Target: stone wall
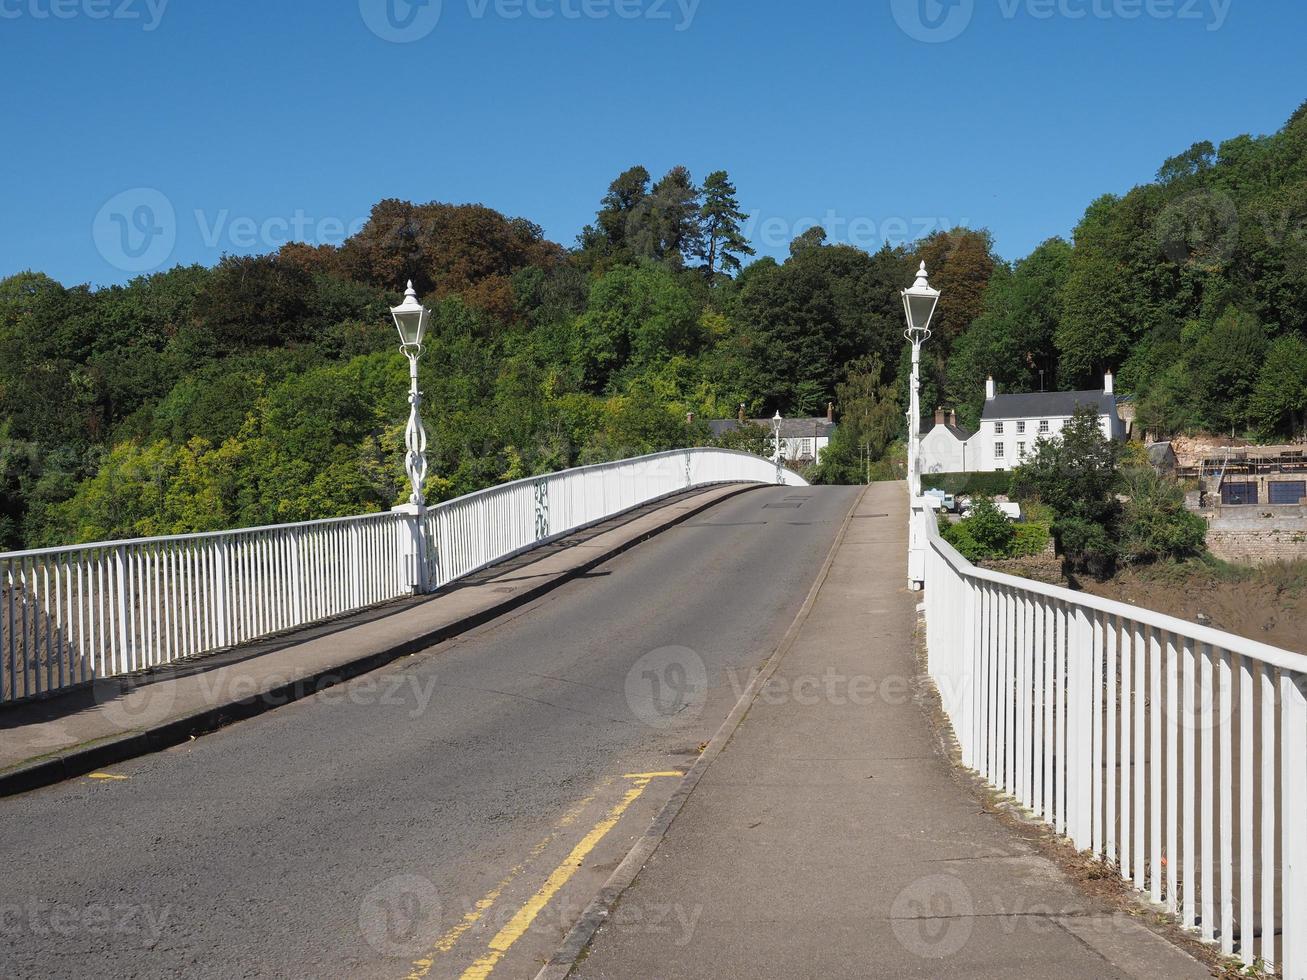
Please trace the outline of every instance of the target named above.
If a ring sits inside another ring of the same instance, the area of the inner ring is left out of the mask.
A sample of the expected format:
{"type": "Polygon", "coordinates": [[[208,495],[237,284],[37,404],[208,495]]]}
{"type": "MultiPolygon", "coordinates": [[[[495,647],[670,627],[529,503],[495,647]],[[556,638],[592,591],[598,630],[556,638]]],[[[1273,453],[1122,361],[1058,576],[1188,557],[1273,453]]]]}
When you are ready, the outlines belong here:
{"type": "Polygon", "coordinates": [[[1240,508],[1237,516],[1231,514],[1232,508],[1224,508],[1220,514],[1209,517],[1208,548],[1216,557],[1240,564],[1263,565],[1281,561],[1307,560],[1307,517],[1302,516],[1302,508],[1251,508],[1240,508]]]}

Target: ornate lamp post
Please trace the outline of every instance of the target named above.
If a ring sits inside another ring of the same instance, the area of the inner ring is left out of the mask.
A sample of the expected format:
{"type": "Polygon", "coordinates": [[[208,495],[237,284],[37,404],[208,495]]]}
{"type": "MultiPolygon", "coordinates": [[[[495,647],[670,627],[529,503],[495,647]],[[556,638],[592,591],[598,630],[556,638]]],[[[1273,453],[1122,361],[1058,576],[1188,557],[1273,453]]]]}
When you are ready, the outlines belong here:
{"type": "Polygon", "coordinates": [[[941,294],[929,285],[926,266],[923,260],[914,285],[910,289],[902,291],[907,327],[905,337],[912,345],[912,367],[909,414],[909,489],[913,502],[921,496],[920,435],[920,357],[922,344],[931,337],[930,325],[941,294]]]}
{"type": "Polygon", "coordinates": [[[427,435],[420,416],[422,398],[418,378],[418,364],[431,311],[423,307],[418,300],[412,281],[408,281],[404,303],[391,310],[401,341],[401,349],[408,359],[410,366],[410,415],[406,431],[406,470],[412,489],[410,505],[421,508],[425,506],[423,487],[427,472],[427,435]]]}
{"type": "Polygon", "coordinates": [[[913,287],[902,292],[907,326],[905,337],[912,345],[912,366],[909,413],[909,472],[908,477],[911,508],[908,575],[910,588],[918,592],[925,587],[925,528],[922,522],[930,516],[920,505],[921,492],[920,427],[920,361],[921,345],[932,336],[929,327],[940,297],[940,292],[929,285],[926,266],[923,260],[913,287]]]}
{"type": "Polygon", "coordinates": [[[783,473],[781,431],[783,418],[778,409],[773,419],[774,453],[774,458],[776,466],[776,479],[777,485],[782,485],[784,481],[783,473]]]}

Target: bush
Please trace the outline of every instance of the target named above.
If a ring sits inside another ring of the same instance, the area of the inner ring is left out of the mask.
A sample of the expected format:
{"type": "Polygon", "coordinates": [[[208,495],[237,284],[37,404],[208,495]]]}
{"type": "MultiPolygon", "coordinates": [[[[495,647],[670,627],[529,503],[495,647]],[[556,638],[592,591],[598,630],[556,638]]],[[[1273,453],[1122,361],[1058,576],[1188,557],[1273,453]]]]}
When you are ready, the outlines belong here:
{"type": "Polygon", "coordinates": [[[1046,550],[1051,537],[1050,525],[1045,522],[1027,522],[1013,526],[1015,534],[1010,556],[1019,558],[1039,556],[1046,550]]]}
{"type": "Polygon", "coordinates": [[[1011,473],[999,473],[968,473],[924,474],[922,478],[923,489],[940,489],[954,495],[979,495],[991,497],[1010,495],[1012,479],[1011,473]]]}
{"type": "Polygon", "coordinates": [[[1206,521],[1185,509],[1183,489],[1175,481],[1162,477],[1149,467],[1128,470],[1124,478],[1129,499],[1124,508],[1121,529],[1121,554],[1126,561],[1145,563],[1163,560],[1181,560],[1201,556],[1206,550],[1206,521]]]}
{"type": "Polygon", "coordinates": [[[950,522],[941,513],[940,518],[941,536],[965,558],[972,562],[1007,558],[1015,556],[1018,533],[1017,529],[989,498],[983,497],[976,501],[971,516],[955,524],[950,522]]]}
{"type": "Polygon", "coordinates": [[[971,514],[963,523],[968,524],[968,529],[978,545],[987,551],[994,557],[1009,557],[1016,537],[1016,529],[1006,515],[1001,512],[990,497],[980,497],[974,502],[971,514]]]}
{"type": "Polygon", "coordinates": [[[1098,579],[1106,579],[1112,575],[1117,557],[1117,547],[1107,528],[1102,525],[1080,517],[1058,518],[1052,530],[1061,548],[1066,565],[1072,572],[1085,572],[1098,579]]]}

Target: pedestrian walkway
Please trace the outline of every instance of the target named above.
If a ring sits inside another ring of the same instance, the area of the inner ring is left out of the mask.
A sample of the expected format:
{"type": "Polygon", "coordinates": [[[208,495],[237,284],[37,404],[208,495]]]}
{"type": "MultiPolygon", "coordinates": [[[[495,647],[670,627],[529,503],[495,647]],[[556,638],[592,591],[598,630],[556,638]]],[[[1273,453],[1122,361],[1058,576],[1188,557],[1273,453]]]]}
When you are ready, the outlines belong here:
{"type": "Polygon", "coordinates": [[[432,596],[403,600],[319,625],[127,678],[109,678],[49,699],[0,708],[0,795],[22,792],[176,744],[229,723],[277,707],[358,676],[468,630],[529,601],[652,536],[733,495],[756,488],[750,485],[728,485],[687,493],[628,512],[472,576],[432,596]]]}
{"type": "Polygon", "coordinates": [[[1054,863],[980,804],[945,755],[924,707],[912,696],[920,673],[913,649],[917,597],[906,589],[907,502],[901,484],[873,485],[858,503],[826,578],[792,646],[721,754],[712,762],[652,857],[613,909],[572,975],[581,978],[724,978],[929,977],[1004,978],[1205,977],[1208,969],[1139,923],[1087,897],[1054,863]]]}

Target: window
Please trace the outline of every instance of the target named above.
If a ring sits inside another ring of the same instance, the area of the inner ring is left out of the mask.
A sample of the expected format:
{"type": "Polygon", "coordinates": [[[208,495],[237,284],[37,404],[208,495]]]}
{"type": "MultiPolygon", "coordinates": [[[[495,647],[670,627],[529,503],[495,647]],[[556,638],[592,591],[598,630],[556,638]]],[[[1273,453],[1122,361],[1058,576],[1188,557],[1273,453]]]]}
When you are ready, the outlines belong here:
{"type": "Polygon", "coordinates": [[[801,440],[800,458],[811,457],[813,456],[813,448],[814,440],[812,439],[805,438],[801,440]]]}
{"type": "Polygon", "coordinates": [[[996,459],[1005,459],[1005,446],[1003,442],[995,442],[994,455],[996,459]]]}
{"type": "Polygon", "coordinates": [[[1041,420],[1039,423],[1039,434],[1050,434],[1050,424],[1048,420],[1041,420]]]}
{"type": "Polygon", "coordinates": [[[1024,421],[1019,421],[1017,424],[1017,434],[1026,434],[1026,427],[1027,423],[1024,421]]]}
{"type": "Polygon", "coordinates": [[[1005,423],[1001,421],[995,423],[995,435],[1003,435],[1005,431],[1005,423]]]}
{"type": "Polygon", "coordinates": [[[1019,459],[1024,458],[1026,451],[1026,442],[1017,442],[1017,455],[1019,459]]]}

